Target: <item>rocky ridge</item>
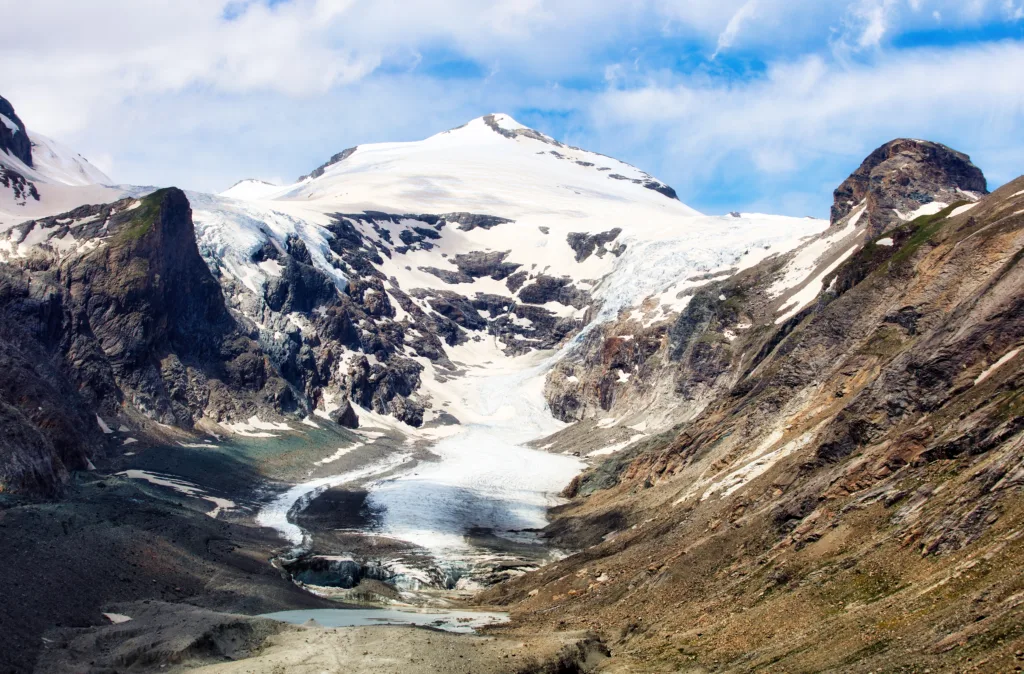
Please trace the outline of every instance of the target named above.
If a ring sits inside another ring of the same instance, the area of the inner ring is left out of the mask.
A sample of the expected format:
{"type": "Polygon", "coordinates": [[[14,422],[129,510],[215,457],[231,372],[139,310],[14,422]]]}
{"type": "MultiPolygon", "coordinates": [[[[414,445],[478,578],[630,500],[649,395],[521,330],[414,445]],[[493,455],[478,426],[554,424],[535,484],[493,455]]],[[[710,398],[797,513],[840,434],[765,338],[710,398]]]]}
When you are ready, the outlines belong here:
{"type": "Polygon", "coordinates": [[[7,99],[0,96],[0,151],[5,152],[18,159],[30,168],[33,164],[30,140],[25,125],[15,112],[14,107],[7,99]]]}
{"type": "MultiPolygon", "coordinates": [[[[602,443],[618,443],[565,491],[572,501],[558,510],[547,533],[554,543],[582,550],[566,560],[484,592],[482,601],[509,605],[522,625],[598,630],[622,666],[645,671],[780,668],[810,671],[866,671],[905,666],[993,671],[1013,669],[1022,642],[1020,576],[1013,571],[1022,560],[1024,428],[1021,424],[1022,260],[1024,243],[1024,178],[976,201],[967,199],[879,231],[868,216],[868,197],[806,247],[695,291],[678,320],[645,327],[630,315],[585,341],[580,354],[559,365],[549,379],[548,396],[557,415],[586,420],[544,442],[585,451],[602,443]],[[792,300],[809,281],[815,286],[794,305],[792,300]]],[[[899,184],[898,195],[875,195],[893,204],[911,186],[882,178],[881,184],[899,184]]],[[[936,193],[936,201],[957,190],[954,182],[936,193]]],[[[919,175],[937,171],[925,156],[919,175]]]]}
{"type": "Polygon", "coordinates": [[[86,469],[97,450],[99,437],[122,425],[129,429],[151,422],[192,430],[205,422],[224,423],[245,419],[265,408],[293,412],[301,404],[295,393],[277,373],[252,336],[252,327],[241,324],[227,311],[220,288],[197,250],[189,203],[180,189],[160,190],[141,200],[126,200],[103,206],[85,206],[63,216],[27,222],[9,231],[5,243],[14,252],[30,237],[46,241],[0,267],[0,321],[6,330],[3,399],[12,434],[34,438],[39,450],[10,447],[4,462],[4,489],[38,486],[49,493],[60,488],[68,469],[86,469]],[[67,409],[75,413],[67,422],[57,420],[67,409]]]}

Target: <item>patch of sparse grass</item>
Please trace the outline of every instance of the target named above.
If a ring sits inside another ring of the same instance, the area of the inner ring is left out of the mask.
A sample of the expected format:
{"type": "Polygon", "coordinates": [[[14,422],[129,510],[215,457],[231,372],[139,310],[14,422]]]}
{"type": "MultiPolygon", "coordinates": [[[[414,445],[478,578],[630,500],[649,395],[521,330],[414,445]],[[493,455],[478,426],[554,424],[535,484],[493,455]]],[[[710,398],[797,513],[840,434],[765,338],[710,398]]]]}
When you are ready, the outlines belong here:
{"type": "Polygon", "coordinates": [[[143,198],[140,205],[132,211],[130,223],[119,233],[116,239],[117,243],[123,244],[136,242],[149,234],[161,212],[161,206],[167,189],[161,189],[143,198]]]}
{"type": "MultiPolygon", "coordinates": [[[[903,266],[919,248],[932,238],[942,227],[947,219],[954,210],[969,203],[968,201],[959,201],[948,206],[935,214],[922,216],[905,225],[913,229],[913,233],[910,237],[893,256],[890,262],[890,268],[903,266]]],[[[880,239],[893,234],[889,232],[885,232],[880,239]]]]}
{"type": "Polygon", "coordinates": [[[860,349],[861,353],[868,355],[875,355],[883,358],[895,355],[903,348],[903,341],[901,332],[896,326],[890,325],[884,325],[875,331],[865,344],[860,349]]]}

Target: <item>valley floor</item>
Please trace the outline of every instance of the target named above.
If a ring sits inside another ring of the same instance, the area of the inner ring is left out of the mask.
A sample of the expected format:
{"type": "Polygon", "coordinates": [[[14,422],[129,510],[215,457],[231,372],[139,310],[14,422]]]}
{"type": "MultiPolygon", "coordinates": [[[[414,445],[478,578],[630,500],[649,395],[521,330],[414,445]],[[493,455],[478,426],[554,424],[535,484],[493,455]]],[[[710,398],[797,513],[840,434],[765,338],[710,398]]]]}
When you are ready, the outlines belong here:
{"type": "MultiPolygon", "coordinates": [[[[517,629],[509,636],[464,636],[411,628],[381,627],[325,629],[293,626],[248,616],[293,609],[336,607],[340,604],[300,589],[274,559],[296,545],[308,555],[378,554],[382,560],[415,552],[426,567],[465,569],[484,579],[496,568],[538,563],[547,554],[528,531],[542,528],[557,493],[583,466],[578,459],[526,448],[522,443],[562,426],[537,408],[545,362],[535,356],[508,370],[477,371],[486,375],[465,377],[445,406],[468,424],[439,431],[442,439],[400,438],[391,427],[366,425],[353,435],[316,418],[302,428],[215,441],[174,441],[162,446],[133,441],[91,473],[79,473],[63,501],[41,502],[5,497],[0,506],[0,526],[8,553],[0,579],[0,592],[8,598],[0,640],[5,672],[161,671],[256,655],[232,665],[214,665],[212,671],[383,671],[492,672],[532,671],[544,663],[593,660],[601,650],[581,633],[533,634],[517,629]],[[294,483],[306,478],[308,486],[267,494],[268,475],[294,483]],[[115,625],[105,614],[132,619],[115,625]]],[[[458,607],[479,584],[474,579],[454,591],[398,594],[382,583],[367,580],[361,600],[422,600],[458,607]]],[[[412,571],[411,578],[429,581],[431,575],[412,571]]]]}

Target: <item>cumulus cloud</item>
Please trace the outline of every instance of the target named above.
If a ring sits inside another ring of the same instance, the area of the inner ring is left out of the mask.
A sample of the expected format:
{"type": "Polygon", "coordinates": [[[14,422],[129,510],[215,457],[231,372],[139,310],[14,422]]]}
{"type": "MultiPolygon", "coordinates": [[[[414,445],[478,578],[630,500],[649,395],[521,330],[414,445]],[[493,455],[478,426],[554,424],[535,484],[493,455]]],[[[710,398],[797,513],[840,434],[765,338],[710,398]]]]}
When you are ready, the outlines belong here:
{"type": "MultiPolygon", "coordinates": [[[[30,126],[98,157],[123,181],[178,184],[199,189],[220,189],[247,175],[297,175],[343,147],[357,143],[420,138],[489,111],[522,112],[545,131],[628,159],[701,196],[713,181],[735,182],[756,193],[778,175],[807,175],[807,166],[830,156],[852,157],[888,136],[914,133],[995,148],[998,134],[1021,135],[1019,78],[998,75],[1021,69],[1019,42],[918,51],[891,48],[893,37],[938,26],[952,30],[1021,19],[1021,0],[538,0],[182,0],[171,3],[112,0],[0,0],[0,92],[11,99],[30,126]],[[439,60],[473,64],[476,75],[448,77],[436,70],[439,60]],[[671,54],[697,54],[679,66],[671,54]]],[[[1014,155],[1003,142],[1000,165],[1008,167],[1014,155]]]]}
{"type": "MultiPolygon", "coordinates": [[[[907,136],[966,142],[987,152],[1011,140],[1024,123],[1024,79],[996,75],[1024,70],[1024,43],[1009,41],[952,50],[920,49],[881,56],[870,64],[844,65],[817,55],[771,66],[764,77],[738,84],[724,85],[704,79],[683,77],[672,83],[603,92],[593,110],[593,123],[606,137],[623,137],[625,145],[661,144],[675,163],[700,168],[688,172],[687,180],[698,185],[725,163],[751,165],[756,172],[774,174],[794,171],[829,157],[863,157],[869,150],[894,137],[907,136]]],[[[996,178],[1007,180],[1022,168],[1018,166],[996,166],[996,178]]]]}

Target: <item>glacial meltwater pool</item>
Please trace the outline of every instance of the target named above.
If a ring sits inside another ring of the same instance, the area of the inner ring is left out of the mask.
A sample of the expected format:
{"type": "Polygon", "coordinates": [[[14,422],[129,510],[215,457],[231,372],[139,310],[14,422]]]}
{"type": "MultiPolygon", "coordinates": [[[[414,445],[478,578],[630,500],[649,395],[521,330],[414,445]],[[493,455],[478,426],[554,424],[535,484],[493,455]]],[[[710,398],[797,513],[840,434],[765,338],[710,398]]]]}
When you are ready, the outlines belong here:
{"type": "Polygon", "coordinates": [[[459,611],[422,611],[379,608],[370,609],[317,609],[282,611],[258,616],[292,624],[303,625],[313,619],[319,626],[331,628],[385,625],[398,625],[426,627],[457,633],[474,633],[482,627],[509,622],[508,614],[493,612],[459,611]]]}

